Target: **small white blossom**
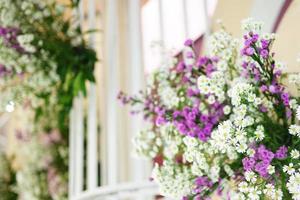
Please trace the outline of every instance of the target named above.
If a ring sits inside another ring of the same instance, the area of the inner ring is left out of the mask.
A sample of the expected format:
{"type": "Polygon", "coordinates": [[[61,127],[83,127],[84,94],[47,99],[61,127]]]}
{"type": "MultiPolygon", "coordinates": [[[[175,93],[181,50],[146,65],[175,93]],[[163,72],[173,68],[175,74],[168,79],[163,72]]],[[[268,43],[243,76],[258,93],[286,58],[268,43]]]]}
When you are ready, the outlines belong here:
{"type": "Polygon", "coordinates": [[[300,154],[298,150],[295,149],[291,151],[291,157],[294,159],[298,159],[300,156],[300,154]]]}
{"type": "Polygon", "coordinates": [[[289,128],[289,132],[291,135],[295,135],[300,136],[300,126],[298,125],[291,125],[289,128]]]}
{"type": "Polygon", "coordinates": [[[292,175],[295,171],[293,163],[288,164],[290,165],[284,165],[283,167],[283,171],[290,175],[292,175]]]}
{"type": "Polygon", "coordinates": [[[275,172],[275,167],[271,165],[270,164],[267,168],[269,174],[274,174],[275,172]]]}

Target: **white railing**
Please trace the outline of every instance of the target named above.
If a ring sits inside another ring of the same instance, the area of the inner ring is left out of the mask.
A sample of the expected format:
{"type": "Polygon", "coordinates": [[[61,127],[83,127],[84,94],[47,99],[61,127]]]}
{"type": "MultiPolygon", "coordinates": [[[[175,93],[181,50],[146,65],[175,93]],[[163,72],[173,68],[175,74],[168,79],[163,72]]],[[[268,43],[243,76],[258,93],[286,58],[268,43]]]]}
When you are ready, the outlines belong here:
{"type": "Polygon", "coordinates": [[[84,192],[74,197],[74,200],[104,200],[113,199],[117,200],[130,199],[145,200],[149,199],[153,200],[158,191],[157,185],[151,182],[147,181],[146,182],[126,183],[115,185],[107,186],[103,186],[96,189],[84,192]]]}
{"type": "MultiPolygon", "coordinates": [[[[90,84],[89,86],[87,100],[87,105],[85,105],[85,100],[82,94],[75,98],[73,103],[73,107],[70,114],[70,123],[69,146],[69,200],[74,200],[75,196],[79,195],[86,190],[92,190],[96,189],[100,178],[98,172],[98,148],[99,134],[97,130],[98,123],[97,110],[98,105],[97,101],[96,84],[90,84]],[[85,130],[85,116],[87,116],[87,126],[85,130]],[[84,144],[86,137],[86,147],[84,144]]],[[[95,21],[96,11],[95,0],[85,1],[81,0],[78,10],[74,11],[78,17],[78,21],[82,27],[85,20],[84,3],[88,2],[88,25],[89,29],[95,29],[95,21]]],[[[89,44],[93,49],[95,42],[95,38],[93,34],[89,34],[89,44]]]]}

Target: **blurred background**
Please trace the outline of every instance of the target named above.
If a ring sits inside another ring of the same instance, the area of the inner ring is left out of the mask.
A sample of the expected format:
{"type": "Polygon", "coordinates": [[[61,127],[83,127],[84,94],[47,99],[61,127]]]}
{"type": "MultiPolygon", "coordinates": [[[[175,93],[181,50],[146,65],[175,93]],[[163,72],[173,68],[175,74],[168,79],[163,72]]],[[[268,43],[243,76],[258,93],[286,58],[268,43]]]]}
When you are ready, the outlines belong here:
{"type": "MultiPolygon", "coordinates": [[[[184,41],[189,38],[195,42],[196,54],[201,55],[205,54],[205,43],[209,34],[220,27],[220,22],[236,37],[242,37],[240,26],[242,20],[249,17],[265,22],[264,30],[268,32],[275,32],[277,40],[274,45],[277,60],[286,62],[288,72],[300,72],[298,61],[300,49],[300,45],[298,20],[300,19],[300,1],[294,0],[153,0],[82,0],[78,12],[83,30],[96,29],[97,31],[87,36],[87,41],[97,52],[99,60],[95,72],[98,84],[89,86],[89,93],[87,98],[78,97],[75,101],[71,114],[69,153],[69,199],[161,199],[154,183],[150,182],[151,172],[151,161],[139,160],[132,155],[132,138],[142,127],[147,126],[139,116],[130,117],[130,109],[122,107],[116,99],[119,90],[134,94],[144,87],[147,74],[159,66],[164,58],[171,55],[180,59],[180,54],[184,41]]],[[[18,143],[15,137],[16,130],[27,125],[26,117],[21,110],[16,109],[12,112],[2,114],[0,121],[1,130],[0,149],[10,157],[14,158],[14,167],[18,168],[22,163],[22,159],[26,159],[18,150],[18,143]]],[[[56,0],[62,3],[68,2],[63,0],[56,0]]]]}

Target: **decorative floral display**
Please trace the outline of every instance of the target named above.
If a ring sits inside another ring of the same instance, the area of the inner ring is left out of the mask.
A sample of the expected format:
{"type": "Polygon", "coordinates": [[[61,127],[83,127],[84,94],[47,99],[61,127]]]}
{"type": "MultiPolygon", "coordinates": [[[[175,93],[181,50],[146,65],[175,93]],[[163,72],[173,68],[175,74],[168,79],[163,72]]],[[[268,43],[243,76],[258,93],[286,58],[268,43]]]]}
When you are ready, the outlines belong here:
{"type": "Polygon", "coordinates": [[[66,4],[61,4],[54,0],[0,0],[0,89],[1,93],[0,100],[0,108],[2,112],[6,111],[11,112],[15,109],[25,109],[24,113],[30,121],[22,130],[16,130],[16,137],[20,146],[19,150],[26,159],[22,166],[13,170],[16,175],[16,190],[21,199],[28,200],[67,199],[68,165],[68,134],[69,114],[73,103],[73,99],[80,94],[86,95],[86,81],[95,82],[93,73],[96,60],[96,53],[84,42],[84,34],[79,26],[78,19],[71,15],[78,5],[79,0],[71,0],[66,4]]]}
{"type": "MultiPolygon", "coordinates": [[[[186,200],[193,199],[210,199],[217,195],[221,199],[241,200],[246,199],[257,200],[261,199],[272,200],[289,199],[300,200],[300,194],[300,128],[299,124],[300,116],[299,96],[288,92],[287,88],[283,83],[283,79],[288,75],[283,73],[283,64],[275,60],[272,46],[275,41],[275,34],[261,33],[262,23],[251,19],[243,20],[242,26],[244,33],[242,40],[233,38],[224,28],[210,36],[208,48],[208,56],[197,57],[193,50],[193,41],[187,39],[183,53],[183,58],[180,62],[173,58],[167,59],[165,63],[148,77],[147,89],[136,96],[128,96],[121,92],[118,97],[123,103],[135,106],[140,105],[133,113],[142,113],[151,126],[142,132],[134,139],[135,149],[138,155],[152,159],[154,164],[152,177],[159,186],[162,194],[173,198],[186,200]]],[[[288,79],[299,88],[300,74],[294,74],[288,79]]]]}

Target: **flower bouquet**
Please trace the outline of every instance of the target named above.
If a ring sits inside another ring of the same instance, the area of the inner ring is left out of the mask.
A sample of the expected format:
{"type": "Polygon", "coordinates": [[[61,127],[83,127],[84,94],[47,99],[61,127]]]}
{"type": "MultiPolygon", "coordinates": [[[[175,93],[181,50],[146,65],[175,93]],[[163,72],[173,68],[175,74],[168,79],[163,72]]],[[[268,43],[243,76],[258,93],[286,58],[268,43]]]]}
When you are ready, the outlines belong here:
{"type": "MultiPolygon", "coordinates": [[[[149,76],[146,90],[135,96],[128,96],[121,92],[118,97],[124,104],[139,105],[135,113],[142,112],[146,120],[150,122],[149,128],[141,132],[134,138],[135,152],[139,155],[152,159],[154,164],[152,177],[159,186],[160,190],[163,195],[177,199],[190,200],[210,199],[216,196],[221,199],[241,200],[245,199],[260,200],[300,199],[300,163],[299,159],[300,141],[300,128],[298,124],[300,117],[299,96],[290,94],[282,81],[288,76],[282,72],[283,64],[275,61],[272,46],[275,40],[275,34],[261,33],[262,23],[251,19],[243,20],[242,26],[244,34],[241,40],[233,38],[224,28],[210,36],[208,48],[208,56],[197,58],[193,51],[193,43],[190,39],[185,42],[185,47],[182,53],[183,57],[181,61],[171,58],[149,76]]],[[[300,87],[300,75],[292,74],[288,80],[300,87]]]]}

